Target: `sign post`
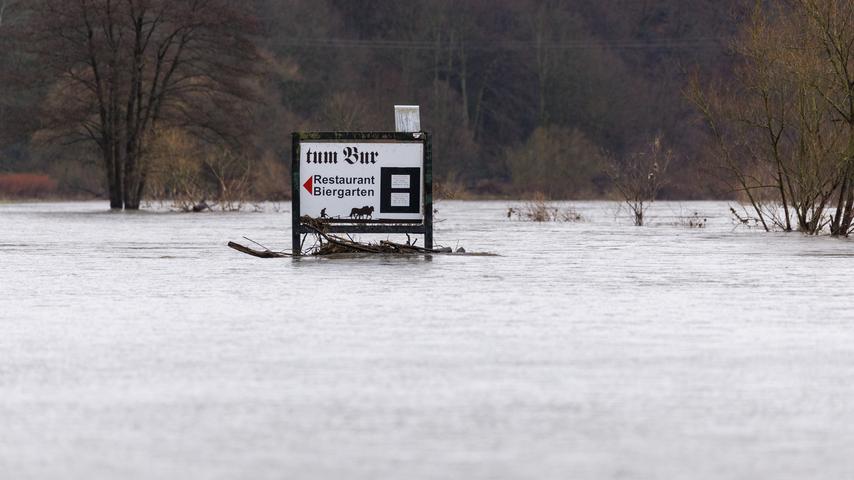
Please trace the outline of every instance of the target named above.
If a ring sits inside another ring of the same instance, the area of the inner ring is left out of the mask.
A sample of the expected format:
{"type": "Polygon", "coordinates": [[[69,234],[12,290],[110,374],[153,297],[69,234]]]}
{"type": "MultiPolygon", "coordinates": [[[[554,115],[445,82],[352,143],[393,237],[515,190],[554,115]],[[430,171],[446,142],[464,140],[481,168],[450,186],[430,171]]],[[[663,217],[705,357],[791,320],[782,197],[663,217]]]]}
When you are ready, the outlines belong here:
{"type": "Polygon", "coordinates": [[[292,250],[294,255],[301,255],[302,235],[313,231],[302,224],[301,218],[307,216],[324,223],[330,233],[384,234],[389,233],[424,234],[424,248],[432,249],[432,155],[430,134],[423,132],[297,132],[292,135],[292,250]]]}

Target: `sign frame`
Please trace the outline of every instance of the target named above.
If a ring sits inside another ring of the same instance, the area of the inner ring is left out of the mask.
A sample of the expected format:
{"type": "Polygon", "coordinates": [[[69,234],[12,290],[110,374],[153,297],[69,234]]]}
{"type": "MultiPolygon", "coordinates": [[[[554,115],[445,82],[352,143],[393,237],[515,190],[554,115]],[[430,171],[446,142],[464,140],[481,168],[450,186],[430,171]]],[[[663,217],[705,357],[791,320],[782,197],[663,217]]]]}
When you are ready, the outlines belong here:
{"type": "Polygon", "coordinates": [[[350,220],[340,220],[327,223],[327,232],[332,233],[386,234],[424,234],[424,248],[433,249],[432,148],[432,137],[426,132],[296,132],[292,133],[292,157],[291,161],[292,193],[292,252],[294,256],[301,256],[302,236],[314,232],[300,222],[300,175],[301,141],[359,141],[397,143],[421,143],[423,147],[423,182],[421,193],[424,207],[423,221],[381,220],[368,221],[350,220]]]}

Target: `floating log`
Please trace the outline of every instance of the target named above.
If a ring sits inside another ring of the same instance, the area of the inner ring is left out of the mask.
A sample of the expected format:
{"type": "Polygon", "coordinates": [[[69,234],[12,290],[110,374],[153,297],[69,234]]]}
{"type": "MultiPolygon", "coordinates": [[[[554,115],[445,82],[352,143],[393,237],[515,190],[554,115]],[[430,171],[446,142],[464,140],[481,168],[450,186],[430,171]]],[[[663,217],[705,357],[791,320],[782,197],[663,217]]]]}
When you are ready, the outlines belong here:
{"type": "Polygon", "coordinates": [[[237,243],[235,242],[229,241],[227,245],[231,248],[243,253],[257,257],[262,258],[274,258],[289,257],[293,255],[287,253],[281,252],[276,252],[268,250],[256,250],[237,243]]]}

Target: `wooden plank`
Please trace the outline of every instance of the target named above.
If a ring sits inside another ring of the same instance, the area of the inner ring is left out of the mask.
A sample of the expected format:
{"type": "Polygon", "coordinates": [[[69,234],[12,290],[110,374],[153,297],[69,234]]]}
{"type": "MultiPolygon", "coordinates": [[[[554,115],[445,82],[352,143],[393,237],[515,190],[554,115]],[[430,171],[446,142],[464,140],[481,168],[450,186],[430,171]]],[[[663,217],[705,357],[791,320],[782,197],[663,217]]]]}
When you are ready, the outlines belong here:
{"type": "MultiPolygon", "coordinates": [[[[403,234],[407,233],[412,234],[425,234],[425,229],[424,225],[329,225],[326,231],[330,233],[351,233],[374,234],[383,234],[387,233],[392,234],[398,233],[403,234]]],[[[298,234],[309,233],[314,233],[314,230],[301,225],[298,228],[298,234]]]]}
{"type": "Polygon", "coordinates": [[[364,220],[348,219],[344,218],[340,219],[336,218],[324,218],[320,219],[323,223],[330,224],[349,224],[360,225],[383,224],[415,224],[419,225],[423,222],[417,219],[413,220],[392,220],[388,219],[364,220]]]}

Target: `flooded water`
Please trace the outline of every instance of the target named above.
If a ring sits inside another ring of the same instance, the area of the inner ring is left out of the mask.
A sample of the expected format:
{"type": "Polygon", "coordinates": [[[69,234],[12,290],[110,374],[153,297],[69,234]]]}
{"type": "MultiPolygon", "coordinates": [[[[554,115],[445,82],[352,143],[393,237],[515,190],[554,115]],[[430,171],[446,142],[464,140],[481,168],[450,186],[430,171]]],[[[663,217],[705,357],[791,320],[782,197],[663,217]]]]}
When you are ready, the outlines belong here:
{"type": "Polygon", "coordinates": [[[522,479],[751,479],[854,478],[854,244],[850,241],[734,229],[725,203],[659,203],[651,214],[651,227],[636,228],[610,203],[576,203],[586,222],[538,224],[506,220],[507,202],[443,202],[439,206],[436,243],[498,253],[498,257],[315,259],[256,259],[224,247],[244,235],[273,248],[289,247],[289,205],[266,205],[266,213],[109,213],[104,203],[0,204],[0,479],[522,479]],[[680,218],[697,212],[709,220],[705,229],[687,229],[680,218]]]}

